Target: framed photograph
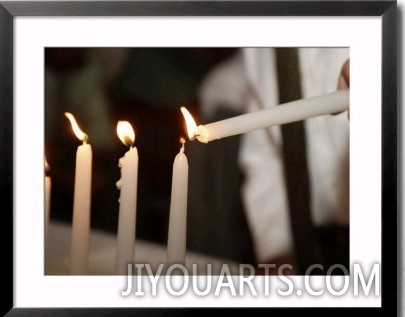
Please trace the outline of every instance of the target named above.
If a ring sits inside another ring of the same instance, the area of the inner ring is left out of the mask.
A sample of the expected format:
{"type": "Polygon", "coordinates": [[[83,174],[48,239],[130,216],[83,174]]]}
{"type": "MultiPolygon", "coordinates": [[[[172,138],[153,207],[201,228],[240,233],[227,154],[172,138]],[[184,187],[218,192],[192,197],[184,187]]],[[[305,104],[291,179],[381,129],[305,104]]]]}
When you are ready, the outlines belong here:
{"type": "Polygon", "coordinates": [[[324,314],[323,308],[392,315],[402,306],[393,291],[398,290],[397,251],[397,116],[397,1],[26,1],[0,2],[1,189],[3,200],[3,283],[7,296],[2,299],[2,313],[11,316],[78,316],[186,314],[228,312],[240,311],[266,314],[274,312],[324,314]]]}

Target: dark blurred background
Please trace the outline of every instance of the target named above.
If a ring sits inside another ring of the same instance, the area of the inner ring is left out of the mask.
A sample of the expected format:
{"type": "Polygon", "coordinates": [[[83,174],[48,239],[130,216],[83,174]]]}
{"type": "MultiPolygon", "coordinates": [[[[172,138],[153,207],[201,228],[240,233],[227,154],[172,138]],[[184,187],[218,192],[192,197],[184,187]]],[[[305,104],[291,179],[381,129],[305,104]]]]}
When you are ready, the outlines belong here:
{"type": "MultiPolygon", "coordinates": [[[[236,49],[230,48],[45,48],[45,141],[46,157],[51,169],[52,184],[51,219],[71,223],[72,216],[75,159],[77,146],[81,143],[74,135],[64,112],[72,112],[83,131],[87,133],[93,149],[93,165],[91,227],[113,232],[117,230],[119,205],[118,200],[120,194],[115,185],[120,176],[118,161],[128,149],[117,137],[116,126],[118,120],[128,120],[136,132],[135,144],[139,154],[138,201],[136,237],[166,245],[167,238],[173,161],[180,148],[179,137],[185,135],[185,125],[179,106],[186,106],[198,120],[200,107],[197,96],[201,82],[213,67],[233,54],[236,49]]],[[[200,184],[194,177],[189,186],[188,234],[187,249],[242,261],[252,260],[252,250],[244,250],[239,254],[229,253],[230,248],[223,241],[227,239],[229,243],[240,243],[226,232],[209,224],[204,228],[198,226],[199,218],[193,214],[193,207],[199,204],[198,198],[205,193],[197,193],[200,184]]],[[[186,143],[186,153],[189,158],[190,178],[200,170],[200,178],[203,173],[193,156],[202,145],[196,141],[186,143]]],[[[232,221],[239,221],[246,228],[242,215],[236,215],[232,221]]],[[[215,187],[211,192],[204,199],[215,199],[215,187]]],[[[239,204],[240,197],[229,197],[239,204]]],[[[210,217],[203,210],[199,217],[210,217]]],[[[228,230],[235,230],[227,223],[228,230]]],[[[238,237],[244,238],[241,232],[238,237]]],[[[240,245],[241,250],[246,246],[240,245]]]]}

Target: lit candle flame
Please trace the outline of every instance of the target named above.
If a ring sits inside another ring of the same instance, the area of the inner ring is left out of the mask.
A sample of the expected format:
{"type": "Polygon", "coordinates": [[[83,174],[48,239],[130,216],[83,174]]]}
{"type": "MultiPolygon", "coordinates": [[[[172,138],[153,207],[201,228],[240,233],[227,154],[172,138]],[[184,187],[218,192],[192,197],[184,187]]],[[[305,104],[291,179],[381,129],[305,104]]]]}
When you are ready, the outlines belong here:
{"type": "Polygon", "coordinates": [[[186,123],[188,136],[190,140],[194,140],[198,134],[198,129],[194,119],[187,109],[185,107],[181,107],[181,111],[185,119],[186,123]]]}
{"type": "Polygon", "coordinates": [[[126,145],[132,147],[134,143],[135,138],[135,134],[133,129],[131,125],[128,121],[118,121],[117,128],[117,132],[118,136],[125,146],[126,145]]]}
{"type": "Polygon", "coordinates": [[[72,126],[72,128],[74,132],[78,139],[86,143],[88,139],[88,135],[81,130],[78,125],[74,117],[71,113],[65,112],[65,115],[69,120],[72,126]]]}

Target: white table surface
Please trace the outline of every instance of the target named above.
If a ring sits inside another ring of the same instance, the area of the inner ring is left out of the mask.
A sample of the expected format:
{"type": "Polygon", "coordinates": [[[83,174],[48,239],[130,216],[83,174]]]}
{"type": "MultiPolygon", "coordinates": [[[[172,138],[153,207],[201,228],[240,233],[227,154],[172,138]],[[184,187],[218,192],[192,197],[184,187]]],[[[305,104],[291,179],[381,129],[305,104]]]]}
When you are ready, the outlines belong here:
{"type": "MultiPolygon", "coordinates": [[[[45,275],[69,275],[71,224],[53,221],[49,223],[48,240],[48,244],[46,254],[45,275]]],[[[89,264],[88,275],[115,275],[114,267],[115,265],[116,243],[116,235],[100,230],[92,229],[90,234],[89,259],[89,264]]],[[[212,275],[219,275],[224,264],[227,264],[232,275],[239,275],[239,264],[229,260],[214,257],[189,251],[187,251],[185,265],[188,273],[192,275],[192,264],[197,264],[197,275],[207,275],[207,264],[212,264],[212,275]]],[[[149,264],[155,273],[160,263],[165,264],[166,260],[166,246],[150,242],[145,240],[137,239],[135,246],[135,263],[144,264],[149,264]]]]}

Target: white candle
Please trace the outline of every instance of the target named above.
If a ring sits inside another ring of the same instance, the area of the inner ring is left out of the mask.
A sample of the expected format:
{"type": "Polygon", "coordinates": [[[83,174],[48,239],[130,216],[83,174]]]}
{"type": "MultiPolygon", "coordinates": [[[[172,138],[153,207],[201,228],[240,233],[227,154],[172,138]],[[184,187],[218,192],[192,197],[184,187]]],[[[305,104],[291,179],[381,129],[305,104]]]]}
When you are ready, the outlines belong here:
{"type": "Polygon", "coordinates": [[[47,259],[49,255],[48,248],[48,234],[50,217],[50,213],[51,191],[51,178],[48,174],[50,169],[46,159],[45,157],[45,197],[44,202],[45,206],[44,221],[44,233],[45,255],[45,263],[47,263],[47,259]]]}
{"type": "Polygon", "coordinates": [[[216,122],[205,125],[201,125],[189,135],[190,139],[197,138],[200,142],[205,143],[222,138],[240,134],[267,127],[294,122],[321,115],[338,113],[349,109],[349,89],[345,90],[340,90],[332,93],[286,103],[278,106],[242,115],[216,122]]]}
{"type": "Polygon", "coordinates": [[[179,153],[176,155],[173,166],[172,185],[168,236],[167,257],[167,266],[174,264],[178,264],[185,265],[186,243],[187,211],[188,178],[188,161],[186,156],[184,153],[184,146],[185,140],[181,139],[182,146],[179,153]]]}
{"type": "Polygon", "coordinates": [[[138,175],[138,153],[136,147],[133,147],[135,135],[131,125],[126,121],[119,121],[117,125],[117,133],[122,142],[130,148],[119,161],[119,166],[121,169],[121,179],[116,183],[117,187],[120,191],[119,206],[119,214],[117,238],[116,269],[116,274],[121,275],[128,275],[128,264],[134,264],[136,225],[137,181],[138,175]]]}
{"type": "Polygon", "coordinates": [[[72,226],[70,264],[70,273],[73,275],[83,275],[87,274],[88,266],[89,241],[90,229],[91,194],[92,160],[92,149],[89,143],[87,145],[88,136],[80,130],[73,116],[69,113],[65,113],[66,117],[70,120],[73,130],[78,138],[83,144],[78,146],[76,156],[75,178],[74,189],[73,215],[72,226]]]}

